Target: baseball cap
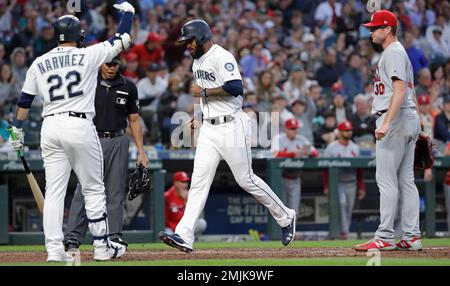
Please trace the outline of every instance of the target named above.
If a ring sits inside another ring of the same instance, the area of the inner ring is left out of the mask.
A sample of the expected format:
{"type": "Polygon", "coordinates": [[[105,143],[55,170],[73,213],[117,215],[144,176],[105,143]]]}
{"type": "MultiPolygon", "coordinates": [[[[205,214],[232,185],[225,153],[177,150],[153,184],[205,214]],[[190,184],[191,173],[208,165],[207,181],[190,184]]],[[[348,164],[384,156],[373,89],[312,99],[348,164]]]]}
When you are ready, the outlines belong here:
{"type": "Polygon", "coordinates": [[[363,26],[367,27],[388,26],[397,26],[397,16],[393,13],[387,10],[380,10],[375,12],[374,12],[371,17],[371,21],[367,23],[363,24],[363,26]]]}
{"type": "Polygon", "coordinates": [[[420,95],[419,95],[417,99],[419,105],[423,105],[430,104],[430,97],[428,95],[424,94],[420,95]]]}
{"type": "Polygon", "coordinates": [[[147,71],[154,72],[159,71],[160,69],[160,67],[158,63],[152,63],[148,66],[147,71]]]}
{"type": "Polygon", "coordinates": [[[338,130],[341,131],[351,131],[352,129],[352,125],[350,121],[344,120],[346,121],[341,122],[338,126],[338,130]]]}
{"type": "Polygon", "coordinates": [[[147,37],[147,41],[156,42],[160,42],[164,40],[165,38],[165,37],[154,32],[149,32],[148,36],[147,37]]]}
{"type": "Polygon", "coordinates": [[[285,128],[290,129],[297,129],[299,127],[299,123],[298,119],[294,118],[291,118],[285,121],[285,128]]]}
{"type": "Polygon", "coordinates": [[[127,62],[134,61],[138,59],[138,55],[136,53],[132,52],[129,53],[128,52],[125,58],[127,62]]]}
{"type": "Polygon", "coordinates": [[[294,64],[291,68],[291,72],[305,71],[304,70],[302,66],[298,64],[294,64]]]}
{"type": "Polygon", "coordinates": [[[115,57],[109,62],[106,64],[111,63],[120,64],[121,62],[120,58],[120,54],[115,57]]]}
{"type": "Polygon", "coordinates": [[[306,106],[306,101],[303,99],[297,99],[292,102],[291,107],[292,107],[297,104],[300,104],[306,106]]]}
{"type": "Polygon", "coordinates": [[[303,43],[312,42],[310,41],[314,42],[315,41],[315,37],[314,35],[310,33],[306,33],[303,37],[302,39],[303,43]]]}
{"type": "Polygon", "coordinates": [[[173,178],[174,183],[176,181],[186,182],[190,181],[190,179],[186,172],[181,171],[177,171],[179,172],[174,173],[173,178]]]}

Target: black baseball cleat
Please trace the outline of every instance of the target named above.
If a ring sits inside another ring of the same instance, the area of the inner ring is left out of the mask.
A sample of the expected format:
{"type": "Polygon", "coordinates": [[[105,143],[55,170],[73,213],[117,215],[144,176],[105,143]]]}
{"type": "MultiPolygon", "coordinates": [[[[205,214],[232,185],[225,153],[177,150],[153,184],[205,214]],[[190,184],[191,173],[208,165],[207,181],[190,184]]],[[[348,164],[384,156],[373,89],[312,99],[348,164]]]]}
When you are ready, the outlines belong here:
{"type": "Polygon", "coordinates": [[[184,252],[189,253],[193,251],[192,247],[191,247],[177,234],[176,233],[172,235],[162,231],[160,232],[159,233],[159,237],[162,242],[169,246],[179,249],[179,250],[184,252]]]}
{"type": "Polygon", "coordinates": [[[296,214],[294,211],[294,215],[291,222],[288,226],[282,228],[282,244],[285,246],[289,245],[294,239],[295,235],[296,221],[296,214]]]}
{"type": "Polygon", "coordinates": [[[65,250],[66,252],[71,251],[78,250],[80,245],[79,241],[75,239],[68,239],[64,242],[65,250]]]}
{"type": "Polygon", "coordinates": [[[128,243],[121,238],[120,237],[116,237],[116,238],[110,240],[112,241],[119,244],[123,245],[127,250],[128,244],[128,243]]]}

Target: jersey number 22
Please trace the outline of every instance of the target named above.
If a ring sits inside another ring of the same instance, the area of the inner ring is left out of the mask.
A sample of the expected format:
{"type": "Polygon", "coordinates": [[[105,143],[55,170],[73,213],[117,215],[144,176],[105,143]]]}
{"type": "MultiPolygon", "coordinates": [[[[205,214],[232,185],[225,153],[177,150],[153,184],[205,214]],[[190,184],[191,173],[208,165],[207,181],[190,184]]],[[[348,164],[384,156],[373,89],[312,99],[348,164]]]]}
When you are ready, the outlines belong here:
{"type": "MultiPolygon", "coordinates": [[[[80,74],[76,71],[71,71],[66,74],[65,79],[67,81],[68,81],[67,87],[67,91],[69,98],[70,98],[83,95],[83,91],[73,91],[73,88],[80,84],[81,79],[80,74]]],[[[62,84],[63,84],[63,80],[60,75],[54,74],[56,75],[51,75],[47,80],[47,82],[51,85],[49,90],[50,100],[51,101],[60,100],[65,98],[64,94],[60,95],[55,95],[55,91],[61,88],[62,84]]]]}

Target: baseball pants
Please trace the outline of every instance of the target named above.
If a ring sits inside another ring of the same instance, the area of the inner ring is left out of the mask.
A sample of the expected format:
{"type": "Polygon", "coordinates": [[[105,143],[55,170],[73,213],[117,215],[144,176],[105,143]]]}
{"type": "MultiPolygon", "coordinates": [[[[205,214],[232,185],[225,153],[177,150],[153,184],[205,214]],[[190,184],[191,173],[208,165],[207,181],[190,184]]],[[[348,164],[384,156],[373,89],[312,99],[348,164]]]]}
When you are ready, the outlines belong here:
{"type": "Polygon", "coordinates": [[[450,185],[448,185],[444,183],[443,187],[445,199],[446,209],[447,217],[447,221],[449,236],[450,234],[450,185]]]}
{"type": "MultiPolygon", "coordinates": [[[[82,191],[86,208],[86,216],[90,220],[89,227],[92,234],[99,237],[107,235],[108,231],[107,221],[103,219],[106,215],[106,199],[103,182],[103,156],[98,136],[91,120],[73,117],[69,117],[67,113],[46,117],[43,122],[41,133],[41,146],[46,178],[46,187],[43,217],[43,222],[46,248],[49,254],[59,254],[65,250],[62,242],[64,237],[62,228],[63,224],[64,201],[71,170],[73,169],[82,187],[82,191]]],[[[98,241],[97,244],[106,243],[98,241]]]]}
{"type": "Polygon", "coordinates": [[[251,162],[252,161],[251,144],[251,118],[241,110],[232,115],[236,118],[233,121],[218,125],[213,125],[205,120],[200,129],[194,162],[194,167],[191,181],[191,185],[184,215],[178,224],[175,231],[188,245],[192,246],[194,241],[194,232],[197,221],[204,208],[217,167],[222,158],[226,161],[230,168],[237,183],[246,191],[252,195],[269,210],[277,223],[282,227],[288,226],[294,215],[294,210],[288,208],[283,203],[265,182],[253,173],[251,162]]]}
{"type": "MultiPolygon", "coordinates": [[[[110,240],[121,236],[123,226],[124,204],[126,185],[126,181],[128,170],[128,155],[129,141],[128,137],[123,135],[109,139],[100,137],[100,141],[103,152],[105,173],[104,180],[106,196],[106,205],[108,216],[110,240]]],[[[68,222],[66,229],[65,240],[70,239],[75,239],[80,242],[83,242],[87,231],[87,221],[85,207],[82,190],[82,187],[78,184],[71,203],[68,222]]]]}
{"type": "Polygon", "coordinates": [[[354,206],[357,190],[357,186],[356,182],[352,182],[348,183],[338,182],[338,189],[340,209],[341,234],[344,233],[348,234],[351,225],[352,213],[354,206]]]}
{"type": "MultiPolygon", "coordinates": [[[[420,129],[419,117],[415,109],[409,108],[407,109],[400,109],[396,117],[393,121],[387,135],[376,143],[376,179],[380,194],[380,224],[375,234],[375,238],[381,239],[391,243],[395,243],[394,221],[396,216],[399,197],[401,202],[400,208],[401,216],[400,226],[402,233],[402,239],[408,240],[415,236],[421,236],[419,225],[419,215],[420,209],[419,194],[414,181],[414,169],[413,171],[415,145],[420,129]]],[[[386,113],[377,119],[376,124],[377,128],[381,126],[385,117],[386,113]]]]}
{"type": "Polygon", "coordinates": [[[296,211],[297,215],[299,214],[301,202],[301,177],[294,179],[283,178],[282,180],[283,186],[283,202],[285,202],[287,207],[292,209],[296,211]]]}

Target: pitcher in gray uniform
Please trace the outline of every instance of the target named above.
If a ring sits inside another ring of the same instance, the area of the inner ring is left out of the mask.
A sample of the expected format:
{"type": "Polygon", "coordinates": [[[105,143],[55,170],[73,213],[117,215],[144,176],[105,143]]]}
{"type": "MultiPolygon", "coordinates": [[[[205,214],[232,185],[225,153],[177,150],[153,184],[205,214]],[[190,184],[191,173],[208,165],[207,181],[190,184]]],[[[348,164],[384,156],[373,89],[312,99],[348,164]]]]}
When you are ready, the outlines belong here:
{"type": "Polygon", "coordinates": [[[422,250],[421,233],[419,227],[419,195],[414,180],[414,173],[413,168],[415,143],[420,131],[420,123],[415,96],[413,70],[406,51],[396,37],[397,21],[396,15],[386,10],[380,10],[373,14],[370,22],[363,25],[371,30],[371,36],[374,43],[381,44],[384,50],[378,64],[374,81],[374,98],[372,108],[372,113],[377,114],[375,136],[377,140],[376,145],[376,179],[380,194],[380,224],[373,239],[367,242],[356,246],[357,251],[366,251],[374,249],[383,250],[422,250]],[[397,203],[400,195],[401,203],[401,222],[402,238],[399,243],[395,243],[394,221],[397,211],[397,203]]]}
{"type": "MultiPolygon", "coordinates": [[[[125,195],[128,166],[128,158],[129,140],[126,135],[127,119],[130,123],[131,132],[139,153],[137,164],[147,165],[148,161],[143,148],[143,141],[140,120],[137,89],[134,83],[119,73],[120,59],[118,55],[110,62],[102,65],[98,78],[95,100],[96,115],[94,121],[103,151],[104,165],[104,183],[107,196],[106,203],[111,240],[127,247],[127,242],[122,240],[122,233],[125,195]]],[[[87,229],[87,223],[81,187],[78,183],[70,208],[68,224],[65,233],[64,245],[67,251],[76,249],[84,239],[87,229]]]]}

